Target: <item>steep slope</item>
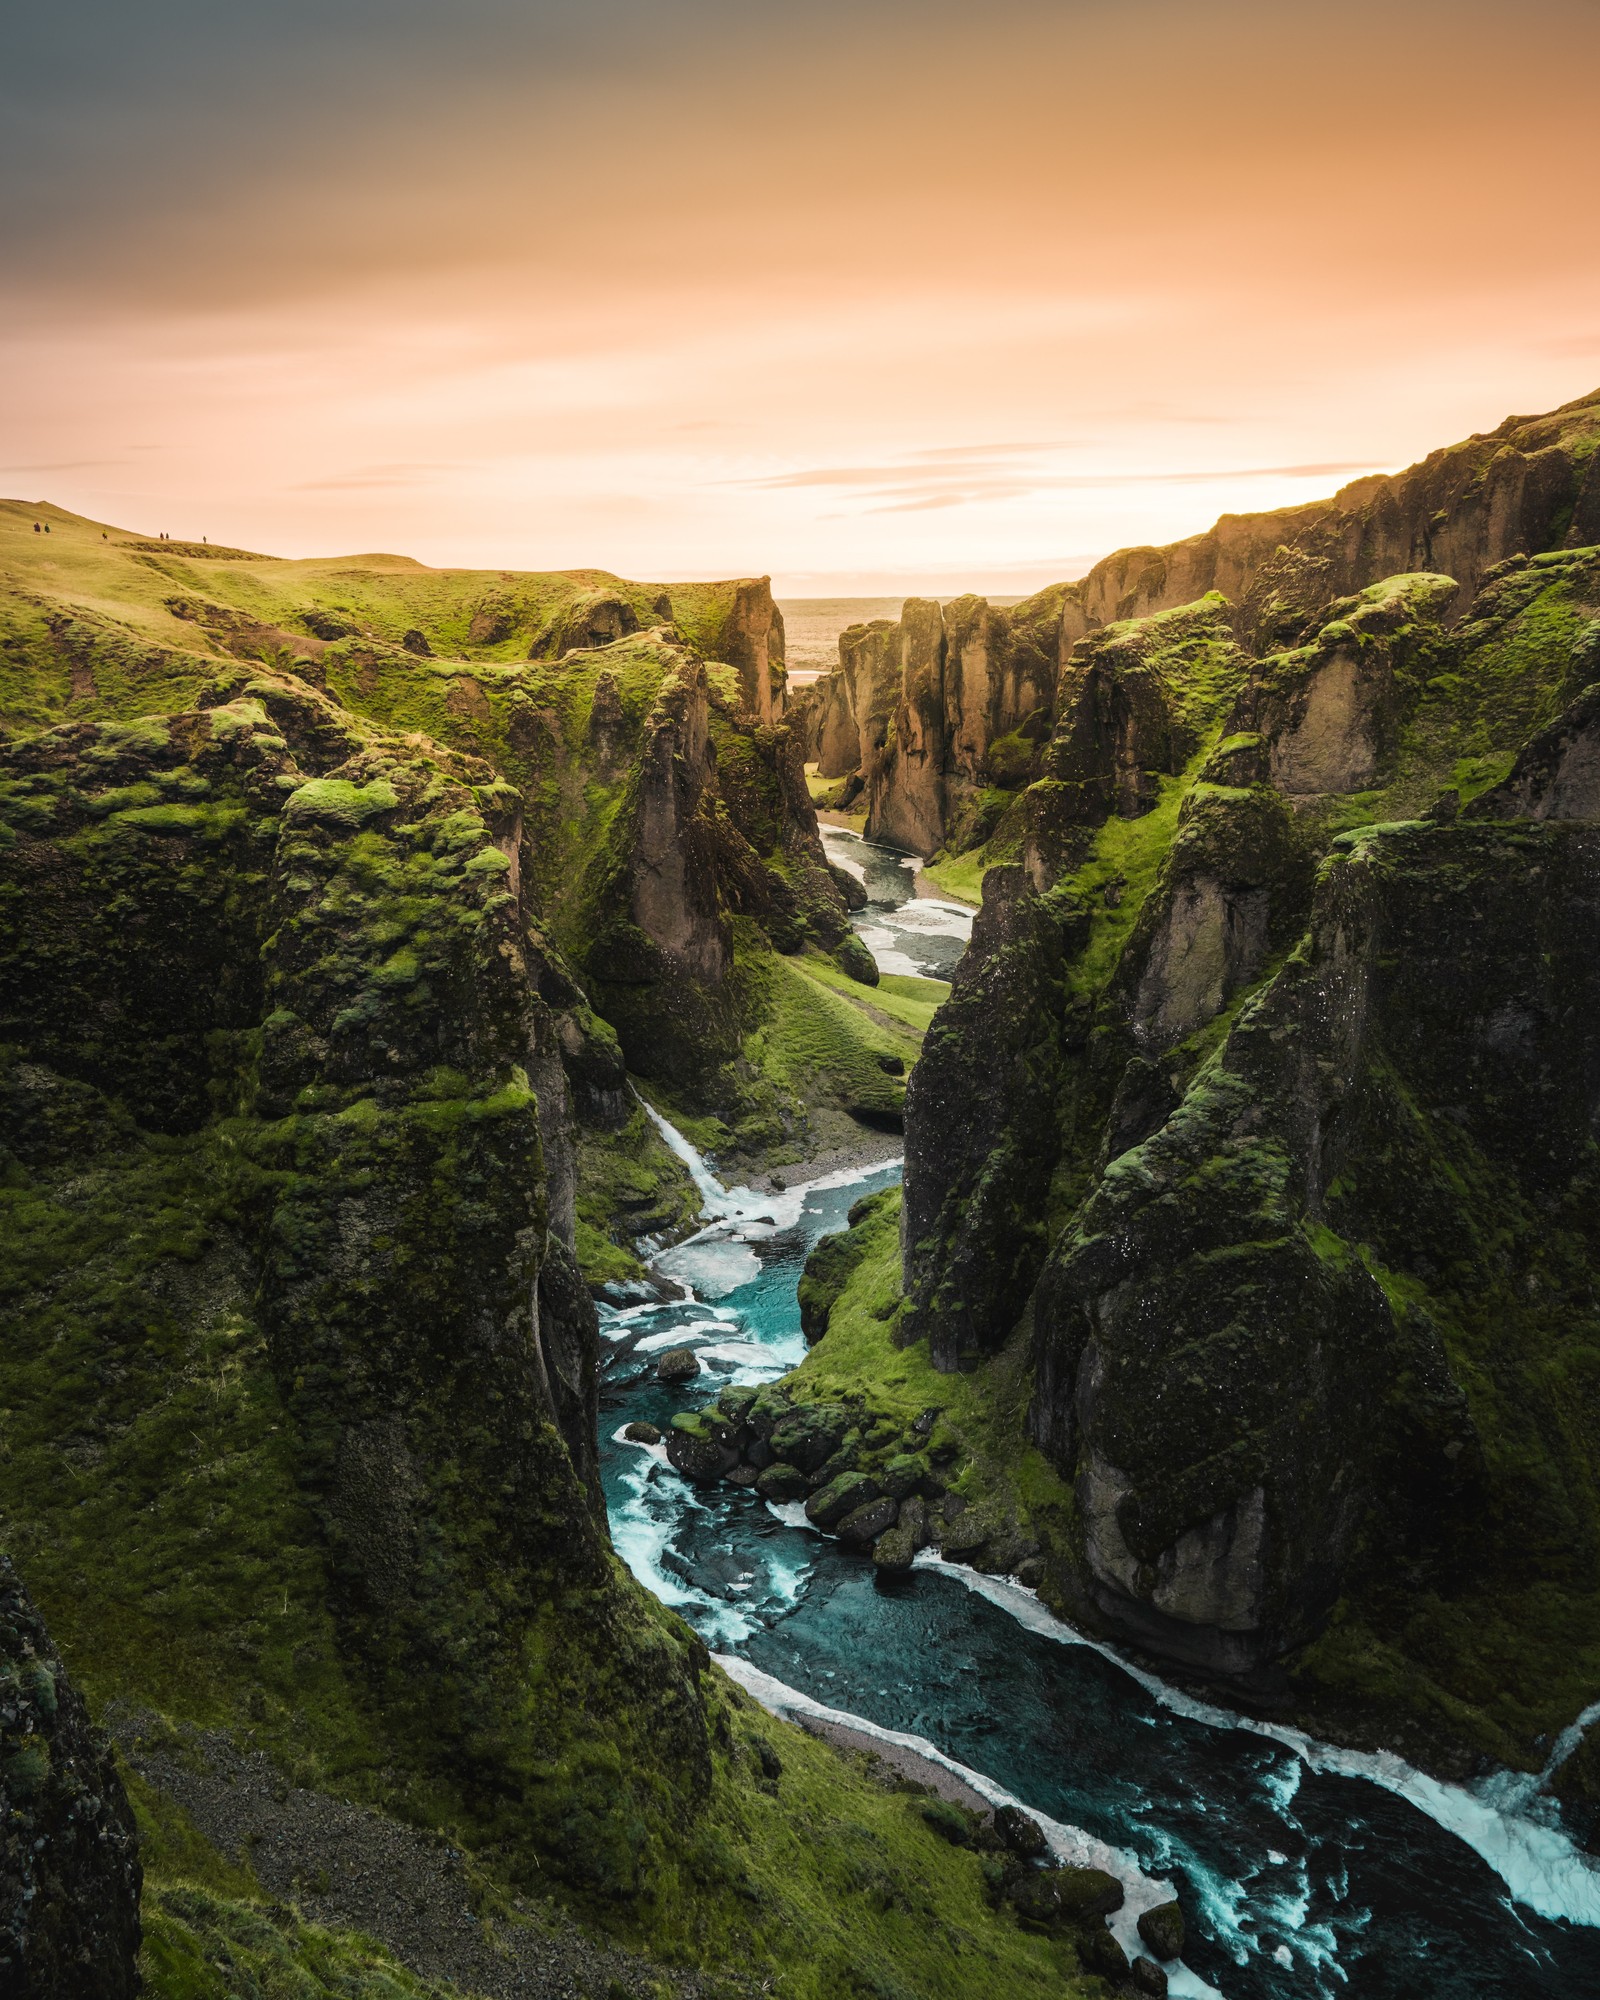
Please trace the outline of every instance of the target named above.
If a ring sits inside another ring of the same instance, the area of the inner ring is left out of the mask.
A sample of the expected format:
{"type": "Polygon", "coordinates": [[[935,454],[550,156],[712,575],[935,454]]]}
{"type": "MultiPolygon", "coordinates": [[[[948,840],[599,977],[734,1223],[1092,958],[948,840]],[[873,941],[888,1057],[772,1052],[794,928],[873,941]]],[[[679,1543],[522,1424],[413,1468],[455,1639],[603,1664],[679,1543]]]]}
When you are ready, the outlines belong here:
{"type": "Polygon", "coordinates": [[[969,1386],[948,1398],[998,1508],[973,1543],[1042,1543],[1044,1589],[1079,1619],[1256,1703],[1296,1709],[1330,1732],[1397,1745],[1452,1771],[1483,1755],[1530,1769],[1600,1683],[1600,1459],[1591,1422],[1600,1251],[1591,1229],[1600,1085],[1593,1042],[1600,763],[1600,551],[1508,558],[1465,607],[1450,577],[1399,575],[1327,604],[1289,651],[1253,655],[1221,598],[1105,627],[1074,646],[1041,775],[1008,808],[971,950],[930,1033],[909,1093],[897,1344],[988,1387],[984,1417],[969,1386]],[[988,1434],[1011,1426],[1013,1469],[988,1434]]]}
{"type": "MultiPolygon", "coordinates": [[[[620,1992],[962,1995],[972,1963],[1018,1994],[1074,1991],[1072,1939],[1028,1932],[989,1905],[980,1859],[939,1839],[911,1799],[751,1705],[612,1555],[596,1477],[595,1320],[578,1253],[619,1256],[645,1213],[680,1223],[694,1199],[632,1100],[622,1042],[594,1008],[577,968],[619,935],[639,957],[620,978],[731,1037],[675,1078],[684,1093],[730,1086],[783,1108],[760,1046],[784,960],[763,925],[818,926],[837,912],[783,737],[745,712],[736,671],[663,632],[476,675],[483,707],[459,713],[435,664],[397,661],[361,695],[358,665],[320,657],[322,689],[282,663],[177,655],[189,706],[71,719],[0,744],[0,1294],[10,1334],[0,1353],[0,1511],[7,1547],[94,1713],[113,1724],[140,1831],[147,1991],[174,1999],[500,1992],[512,1976],[620,1992]],[[364,1903],[368,1879],[406,1888],[364,1903]]],[[[34,1868],[64,1938],[71,1836],[50,1825],[34,1868]]],[[[789,1011],[835,998],[794,971],[789,1011]]]]}
{"type": "Polygon", "coordinates": [[[610,1139],[582,1150],[592,1194],[584,1221],[585,1266],[598,1277],[638,1269],[598,1209],[606,1187],[629,1181],[641,1230],[678,1224],[693,1193],[650,1132],[619,1071],[631,1066],[735,1169],[778,1164],[847,1143],[859,1120],[897,1122],[903,1092],[878,1063],[880,1037],[841,1032],[807,985],[784,978],[773,953],[827,955],[859,982],[876,979],[822,852],[795,736],[784,719],[783,623],[764,580],[689,586],[636,585],[598,573],[436,572],[395,556],[294,563],[138,537],[47,508],[0,504],[0,719],[17,731],[76,716],[126,717],[188,703],[222,671],[287,674],[324,694],[340,710],[453,748],[481,790],[495,835],[550,931],[622,1040],[579,1080],[587,1126],[610,1139]],[[801,1083],[783,1057],[782,1023],[798,1012],[827,1056],[801,1083]]]}
{"type": "Polygon", "coordinates": [[[1458,613],[1468,607],[1489,570],[1513,555],[1587,546],[1600,537],[1599,393],[1542,417],[1516,417],[1398,474],[1359,480],[1324,502],[1257,515],[1225,516],[1209,532],[1166,547],[1122,550],[1102,560],[1077,583],[1056,586],[1007,611],[967,597],[945,606],[909,600],[899,623],[854,628],[841,637],[839,666],[807,692],[800,706],[809,758],[824,777],[841,779],[840,803],[865,801],[868,833],[925,855],[966,852],[990,837],[1012,793],[1032,779],[1066,691],[1060,684],[1077,642],[1103,627],[1224,594],[1235,635],[1256,653],[1298,643],[1320,607],[1398,573],[1441,572],[1459,584],[1458,613]]]}
{"type": "Polygon", "coordinates": [[[86,2000],[129,2000],[138,1990],[140,1872],[132,1814],[106,1745],[91,1728],[86,1710],[9,1560],[0,1554],[0,1977],[15,2000],[49,2000],[72,1993],[86,2000]]]}

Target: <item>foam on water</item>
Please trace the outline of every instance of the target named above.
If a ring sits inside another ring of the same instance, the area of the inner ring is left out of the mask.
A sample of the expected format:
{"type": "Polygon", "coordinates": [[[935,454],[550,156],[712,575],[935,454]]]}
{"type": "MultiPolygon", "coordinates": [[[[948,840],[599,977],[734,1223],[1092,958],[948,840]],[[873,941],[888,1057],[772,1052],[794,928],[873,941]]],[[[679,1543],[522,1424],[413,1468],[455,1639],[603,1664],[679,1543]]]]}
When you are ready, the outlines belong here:
{"type": "MultiPolygon", "coordinates": [[[[789,1719],[807,1717],[839,1725],[866,1737],[911,1751],[958,1777],[992,1806],[1021,1806],[1042,1828],[1054,1859],[1066,1865],[1098,1868],[1115,1876],[1123,1885],[1126,1900],[1109,1925],[1131,1959],[1144,1953],[1136,1931],[1139,1914],[1173,1899],[1172,1885],[1146,1876],[1134,1856],[1028,1806],[984,1774],[953,1759],[925,1737],[888,1728],[820,1702],[732,1654],[718,1654],[716,1663],[770,1712],[789,1719]]],[[[1180,1962],[1168,1964],[1169,1992],[1189,2000],[1223,2000],[1219,1993],[1180,1962]]]]}
{"type": "Polygon", "coordinates": [[[1468,1845],[1495,1871],[1515,1899],[1546,1918],[1600,1927],[1600,1870],[1555,1822],[1506,1808],[1494,1779],[1472,1788],[1451,1784],[1418,1770],[1390,1751],[1368,1752],[1324,1744],[1293,1728],[1240,1715],[1178,1691],[1108,1647],[1054,1617],[1027,1586],[946,1563],[937,1551],[922,1550],[915,1559],[917,1567],[938,1570],[1009,1613],[1028,1629],[1062,1644],[1086,1646],[1111,1661],[1172,1712],[1208,1726],[1259,1735],[1289,1748],[1310,1770],[1366,1780],[1402,1798],[1468,1845]]]}

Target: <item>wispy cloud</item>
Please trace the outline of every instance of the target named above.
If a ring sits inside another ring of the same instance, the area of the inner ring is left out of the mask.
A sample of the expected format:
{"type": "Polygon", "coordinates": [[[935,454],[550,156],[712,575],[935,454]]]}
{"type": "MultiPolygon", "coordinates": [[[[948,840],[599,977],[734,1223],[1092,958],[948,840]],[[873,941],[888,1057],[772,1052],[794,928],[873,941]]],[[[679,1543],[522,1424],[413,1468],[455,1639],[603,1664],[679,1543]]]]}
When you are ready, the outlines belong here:
{"type": "Polygon", "coordinates": [[[872,504],[861,512],[919,512],[998,502],[1048,493],[1233,484],[1242,481],[1336,478],[1382,470],[1368,461],[1321,461],[1296,464],[1141,472],[1076,473],[1020,462],[1062,450],[1059,444],[950,447],[911,454],[897,461],[880,464],[811,468],[736,483],[764,490],[830,489],[853,492],[872,504]]]}

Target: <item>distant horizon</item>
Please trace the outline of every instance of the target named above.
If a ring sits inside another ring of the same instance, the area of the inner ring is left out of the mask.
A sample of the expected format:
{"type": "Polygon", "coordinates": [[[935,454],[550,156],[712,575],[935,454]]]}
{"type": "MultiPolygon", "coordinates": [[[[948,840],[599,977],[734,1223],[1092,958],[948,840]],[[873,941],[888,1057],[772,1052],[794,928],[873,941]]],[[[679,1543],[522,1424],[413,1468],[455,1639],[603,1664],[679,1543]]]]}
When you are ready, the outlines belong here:
{"type": "Polygon", "coordinates": [[[1346,0],[1288,9],[1259,0],[1105,6],[1001,0],[980,13],[935,0],[731,9],[726,0],[555,4],[211,10],[83,4],[29,14],[0,85],[10,116],[0,122],[0,487],[50,487],[68,508],[273,551],[404,550],[434,567],[606,567],[633,577],[774,576],[789,595],[1039,586],[1118,548],[1183,540],[1225,515],[1299,504],[1521,414],[1570,402],[1600,379],[1600,172],[1591,137],[1600,12],[1583,0],[1346,0]],[[1537,49],[1538,88],[1508,89],[1537,49]]]}

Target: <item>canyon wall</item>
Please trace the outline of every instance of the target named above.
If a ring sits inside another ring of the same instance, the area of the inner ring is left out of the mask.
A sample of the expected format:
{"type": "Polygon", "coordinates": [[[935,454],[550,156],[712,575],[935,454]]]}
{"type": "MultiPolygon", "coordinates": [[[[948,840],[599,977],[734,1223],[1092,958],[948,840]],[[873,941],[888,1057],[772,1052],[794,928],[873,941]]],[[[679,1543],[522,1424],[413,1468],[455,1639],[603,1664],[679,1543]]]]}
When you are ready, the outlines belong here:
{"type": "Polygon", "coordinates": [[[1026,1356],[1029,1434],[1072,1486],[1075,1514],[1054,1552],[1051,1589],[1087,1623],[1259,1699],[1321,1704],[1346,1730],[1402,1733],[1437,1759],[1492,1741],[1520,1700],[1550,1699],[1557,1631],[1600,1663],[1600,1614],[1586,1568],[1600,1539],[1600,1460],[1569,1399],[1583,1399],[1600,1244],[1590,1214],[1600,1110],[1600,932],[1600,555],[1591,549],[1506,558],[1469,597],[1446,575],[1397,575],[1322,606],[1287,651],[1253,651],[1222,597],[1107,626],[1075,644],[1040,775],[1010,807],[972,942],[910,1086],[902,1237],[906,1302],[898,1332],[948,1370],[1026,1356]],[[1495,1634],[1497,1668],[1445,1664],[1440,1634],[1465,1620],[1495,1634]],[[1394,1660],[1381,1700],[1323,1635],[1336,1615],[1349,1642],[1394,1660]]]}
{"type": "Polygon", "coordinates": [[[965,851],[989,838],[1010,795],[1039,774],[1039,753],[1054,723],[1075,646],[1090,633],[1221,593],[1236,637],[1258,653],[1297,643],[1322,605],[1398,573],[1439,572],[1456,580],[1463,611],[1489,570],[1512,555],[1585,546],[1600,538],[1600,471],[1595,470],[1600,397],[1588,397],[1542,417],[1509,419],[1495,430],[1438,452],[1400,474],[1359,479],[1325,502],[1255,515],[1225,516],[1207,533],[1165,547],[1125,549],[1099,562],[1077,583],[1059,585],[1007,610],[969,596],[944,607],[911,599],[898,622],[853,628],[840,638],[840,666],[816,684],[804,704],[807,752],[823,777],[846,780],[837,803],[867,813],[867,835],[925,854],[965,851]]]}

